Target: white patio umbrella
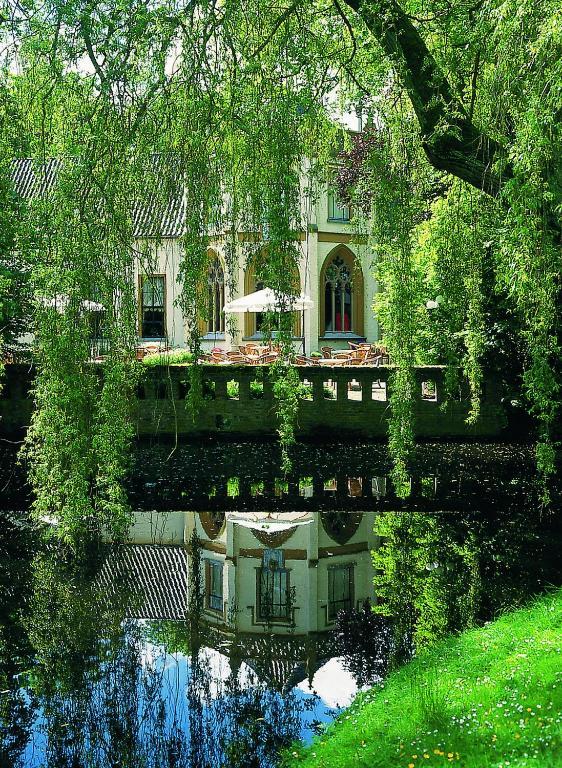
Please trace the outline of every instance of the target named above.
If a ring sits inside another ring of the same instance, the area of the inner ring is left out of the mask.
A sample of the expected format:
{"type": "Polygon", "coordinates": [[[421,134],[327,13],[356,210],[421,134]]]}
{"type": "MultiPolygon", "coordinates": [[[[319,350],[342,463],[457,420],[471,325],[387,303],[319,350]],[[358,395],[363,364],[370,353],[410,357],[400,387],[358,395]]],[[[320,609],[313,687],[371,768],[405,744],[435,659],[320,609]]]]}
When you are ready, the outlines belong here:
{"type": "Polygon", "coordinates": [[[303,353],[305,352],[304,331],[304,311],[313,308],[314,304],[310,297],[302,293],[298,296],[289,294],[278,293],[269,288],[265,288],[224,304],[224,312],[228,314],[237,313],[253,312],[257,313],[266,312],[281,312],[298,311],[303,313],[303,353]]]}
{"type": "Polygon", "coordinates": [[[313,518],[307,513],[276,513],[268,514],[258,513],[241,514],[229,513],[228,520],[239,526],[270,533],[286,531],[299,526],[308,525],[313,523],[313,518]]]}
{"type": "Polygon", "coordinates": [[[313,301],[306,295],[302,293],[298,296],[287,294],[277,293],[273,290],[269,288],[265,288],[232,301],[225,304],[224,309],[224,313],[265,312],[303,311],[307,309],[311,309],[314,305],[313,301]]]}

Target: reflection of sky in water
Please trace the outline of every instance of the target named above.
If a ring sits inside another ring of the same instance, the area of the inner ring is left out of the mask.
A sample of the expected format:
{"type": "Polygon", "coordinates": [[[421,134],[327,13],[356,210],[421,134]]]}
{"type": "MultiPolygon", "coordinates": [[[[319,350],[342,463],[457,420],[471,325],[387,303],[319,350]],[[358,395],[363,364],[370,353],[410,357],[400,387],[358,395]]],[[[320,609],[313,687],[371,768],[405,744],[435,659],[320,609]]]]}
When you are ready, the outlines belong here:
{"type": "MultiPolygon", "coordinates": [[[[318,725],[331,722],[337,711],[350,703],[357,691],[357,686],[339,658],[330,659],[317,670],[310,685],[307,679],[298,682],[288,693],[282,694],[266,686],[247,663],[241,662],[234,676],[228,656],[206,646],[199,651],[199,663],[194,673],[191,657],[179,652],[168,654],[162,647],[144,639],[136,655],[136,677],[130,680],[137,705],[136,736],[142,751],[146,743],[148,753],[152,754],[154,735],[154,714],[160,702],[164,703],[163,718],[159,724],[159,736],[165,738],[179,731],[189,750],[190,733],[196,727],[199,758],[204,757],[212,766],[222,759],[222,745],[232,739],[236,729],[235,716],[252,702],[261,701],[262,711],[249,708],[271,732],[310,742],[318,725]]],[[[46,763],[47,737],[47,721],[42,711],[34,722],[31,739],[25,753],[23,765],[35,768],[46,765],[58,768],[53,762],[46,763]]],[[[90,712],[103,712],[110,686],[116,684],[116,679],[101,663],[91,689],[90,712]]],[[[106,740],[108,735],[87,716],[84,724],[78,717],[78,729],[84,727],[86,752],[94,729],[98,728],[97,739],[106,740]]],[[[74,723],[63,723],[64,715],[58,722],[59,732],[70,726],[69,737],[77,731],[74,723]]],[[[200,764],[195,755],[186,764],[195,766],[200,764]]],[[[273,764],[267,758],[262,765],[273,764]]],[[[148,758],[147,765],[157,765],[148,758]]],[[[59,699],[54,706],[62,705],[59,699]]]]}

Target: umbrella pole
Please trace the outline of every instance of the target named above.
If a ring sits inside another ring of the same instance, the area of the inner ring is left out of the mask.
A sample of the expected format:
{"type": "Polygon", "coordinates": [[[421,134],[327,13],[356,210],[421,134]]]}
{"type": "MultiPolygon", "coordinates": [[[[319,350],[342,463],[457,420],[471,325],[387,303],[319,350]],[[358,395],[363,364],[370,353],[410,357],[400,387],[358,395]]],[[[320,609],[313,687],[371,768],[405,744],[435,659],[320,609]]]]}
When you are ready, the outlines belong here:
{"type": "Polygon", "coordinates": [[[306,356],[305,347],[305,322],[304,307],[303,305],[302,314],[302,328],[301,326],[302,333],[303,355],[306,356]]]}

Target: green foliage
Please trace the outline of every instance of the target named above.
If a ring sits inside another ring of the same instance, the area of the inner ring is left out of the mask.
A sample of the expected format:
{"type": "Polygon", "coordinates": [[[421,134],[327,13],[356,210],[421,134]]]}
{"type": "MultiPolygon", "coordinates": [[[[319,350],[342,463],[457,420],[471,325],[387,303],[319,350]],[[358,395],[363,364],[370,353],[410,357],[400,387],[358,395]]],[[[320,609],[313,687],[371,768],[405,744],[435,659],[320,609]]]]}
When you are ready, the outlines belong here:
{"type": "Polygon", "coordinates": [[[270,376],[273,382],[273,393],[277,403],[278,432],[281,450],[281,469],[285,475],[291,470],[290,448],[296,443],[295,432],[295,422],[302,391],[302,387],[297,370],[294,366],[290,366],[277,362],[270,369],[270,376]]]}
{"type": "Polygon", "coordinates": [[[167,365],[185,365],[193,363],[194,358],[193,353],[187,350],[173,350],[171,351],[147,355],[142,360],[142,364],[149,367],[167,365]]]}
{"type": "Polygon", "coordinates": [[[253,399],[263,399],[264,395],[264,386],[262,381],[256,380],[250,380],[250,397],[253,399]]]}
{"type": "Polygon", "coordinates": [[[146,624],[143,629],[144,638],[154,645],[162,646],[166,653],[171,654],[182,654],[188,656],[191,652],[191,644],[188,629],[186,623],[181,621],[163,620],[151,621],[146,624]]]}
{"type": "Polygon", "coordinates": [[[238,399],[239,395],[239,382],[231,380],[227,382],[227,397],[231,399],[238,399]]]}
{"type": "MultiPolygon", "coordinates": [[[[403,492],[414,441],[412,428],[413,364],[432,358],[448,363],[450,392],[458,385],[453,372],[460,361],[471,389],[471,422],[478,418],[483,362],[494,337],[493,298],[507,302],[525,354],[522,387],[530,412],[536,417],[540,442],[536,457],[545,474],[554,470],[552,438],[559,417],[561,144],[561,25],[557,0],[486,0],[480,3],[405,2],[282,3],[257,1],[179,4],[161,0],[149,6],[132,0],[83,8],[57,0],[29,2],[14,24],[4,23],[0,87],[0,175],[7,180],[10,158],[26,153],[42,181],[36,199],[20,214],[8,183],[0,184],[0,336],[13,335],[25,298],[13,298],[15,285],[25,282],[21,297],[33,296],[33,326],[37,355],[36,411],[26,447],[38,515],[55,515],[63,538],[75,539],[82,525],[99,530],[115,515],[117,532],[123,529],[127,502],[118,488],[126,462],[117,456],[132,435],[125,401],[136,336],[135,274],[154,272],[173,200],[181,200],[186,217],[179,264],[181,307],[193,360],[187,406],[194,414],[203,402],[199,360],[201,326],[209,313],[207,282],[212,234],[221,231],[231,290],[239,255],[252,262],[257,280],[282,294],[294,290],[300,255],[300,237],[308,222],[299,200],[314,201],[341,132],[328,118],[335,93],[342,109],[359,109],[376,129],[351,186],[360,230],[368,235],[381,292],[376,307],[396,369],[389,386],[392,418],[389,438],[397,490],[403,492]],[[90,330],[84,307],[89,300],[102,303],[108,346],[107,383],[98,403],[98,382],[87,366],[90,330]],[[134,210],[152,210],[143,238],[133,228],[134,210]],[[109,426],[110,398],[116,398],[115,423],[109,426]],[[62,296],[69,300],[55,309],[49,304],[62,296]],[[441,297],[434,311],[426,306],[441,297]]],[[[285,470],[294,436],[299,386],[289,364],[293,356],[290,312],[264,318],[266,339],[276,329],[283,362],[272,371],[285,470]]]]}
{"type": "Polygon", "coordinates": [[[238,496],[240,492],[240,482],[239,478],[229,478],[227,482],[227,496],[234,498],[238,496]]]}
{"type": "Polygon", "coordinates": [[[389,379],[389,396],[391,411],[389,430],[389,447],[393,462],[392,478],[399,495],[404,495],[407,478],[407,463],[414,446],[413,419],[412,409],[414,388],[413,367],[416,361],[416,316],[419,311],[420,276],[413,259],[413,231],[424,210],[424,191],[428,183],[426,167],[420,162],[419,153],[413,141],[413,135],[394,140],[392,134],[388,133],[386,143],[374,145],[367,159],[368,169],[364,182],[377,183],[375,188],[370,187],[372,200],[372,213],[370,220],[372,245],[376,255],[376,275],[383,293],[375,299],[375,309],[385,330],[385,341],[396,368],[389,379]]]}
{"type": "Polygon", "coordinates": [[[462,541],[451,524],[437,516],[424,513],[406,513],[386,512],[376,517],[375,531],[381,538],[381,545],[372,555],[377,575],[375,579],[375,592],[382,600],[374,609],[394,618],[397,643],[406,642],[406,647],[398,647],[398,656],[407,656],[410,651],[408,643],[413,642],[415,649],[420,651],[451,632],[471,626],[477,611],[480,583],[476,544],[468,532],[462,541]]]}
{"type": "Polygon", "coordinates": [[[107,600],[105,589],[91,580],[91,575],[64,561],[64,555],[56,557],[54,551],[37,556],[33,564],[32,573],[31,608],[29,613],[27,630],[35,653],[36,665],[30,672],[29,682],[35,693],[46,698],[76,694],[85,684],[89,674],[95,669],[97,656],[110,660],[112,647],[103,643],[103,637],[123,637],[122,621],[124,617],[127,595],[123,594],[123,604],[110,604],[107,600]],[[102,626],[105,634],[99,633],[102,626]]]}

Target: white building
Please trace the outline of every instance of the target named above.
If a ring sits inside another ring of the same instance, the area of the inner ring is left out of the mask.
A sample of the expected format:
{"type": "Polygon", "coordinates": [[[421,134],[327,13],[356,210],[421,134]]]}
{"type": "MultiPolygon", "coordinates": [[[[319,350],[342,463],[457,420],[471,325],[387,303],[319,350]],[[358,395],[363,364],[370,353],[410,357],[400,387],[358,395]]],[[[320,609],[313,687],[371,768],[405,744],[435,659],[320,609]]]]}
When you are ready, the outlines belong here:
{"type": "MultiPolygon", "coordinates": [[[[327,186],[309,185],[303,177],[302,185],[298,275],[294,275],[295,287],[313,299],[314,308],[295,318],[295,349],[302,349],[303,342],[307,354],[326,346],[348,348],[347,341],[379,341],[379,327],[371,306],[377,287],[373,272],[373,256],[353,233],[349,208],[340,206],[334,193],[327,186]],[[315,186],[315,195],[304,194],[308,186],[315,186]]],[[[138,341],[140,346],[153,345],[181,348],[186,346],[186,327],[178,302],[181,289],[179,278],[184,220],[182,203],[172,200],[155,223],[153,211],[133,209],[133,224],[138,252],[150,254],[142,263],[151,263],[137,270],[136,279],[138,295],[138,341]]],[[[215,347],[228,350],[246,341],[260,338],[260,315],[250,313],[234,316],[233,330],[221,310],[225,303],[264,287],[257,283],[255,264],[247,258],[249,243],[256,244],[256,233],[238,232],[235,274],[229,275],[225,256],[226,234],[217,232],[210,239],[209,250],[210,265],[207,278],[208,318],[200,327],[205,350],[215,347]]],[[[49,160],[41,172],[31,159],[21,159],[14,162],[12,176],[16,190],[24,199],[42,197],[54,188],[61,165],[59,160],[49,160]]]]}
{"type": "MultiPolygon", "coordinates": [[[[349,208],[339,206],[334,193],[326,187],[313,202],[302,200],[304,226],[299,236],[300,259],[298,269],[298,281],[301,291],[313,300],[314,308],[295,318],[295,348],[302,348],[303,339],[306,353],[317,351],[323,346],[347,348],[347,342],[361,340],[378,341],[379,327],[372,309],[373,299],[377,286],[373,273],[372,254],[353,234],[349,208]]],[[[229,351],[244,342],[261,338],[259,328],[262,316],[253,313],[237,314],[233,333],[221,309],[225,303],[266,286],[257,282],[254,264],[247,262],[245,243],[252,235],[247,233],[238,233],[236,274],[229,276],[225,254],[226,237],[218,233],[209,244],[210,265],[208,275],[208,319],[200,326],[204,349],[218,347],[229,351]]],[[[142,245],[152,247],[154,272],[139,275],[139,339],[141,343],[164,343],[172,347],[184,347],[186,343],[185,324],[177,301],[180,289],[177,277],[181,251],[181,230],[179,225],[177,230],[170,229],[167,236],[150,246],[150,240],[144,240],[142,245]]]]}
{"type": "MultiPolygon", "coordinates": [[[[265,629],[274,634],[303,636],[333,630],[339,611],[362,607],[367,600],[374,604],[374,572],[371,553],[378,545],[378,537],[373,533],[375,512],[204,512],[136,513],[129,539],[137,545],[188,547],[187,574],[193,566],[190,545],[195,532],[200,546],[200,589],[203,594],[202,617],[205,623],[222,631],[246,634],[262,634],[265,629]]],[[[186,585],[186,608],[189,608],[190,592],[186,585]]]]}

